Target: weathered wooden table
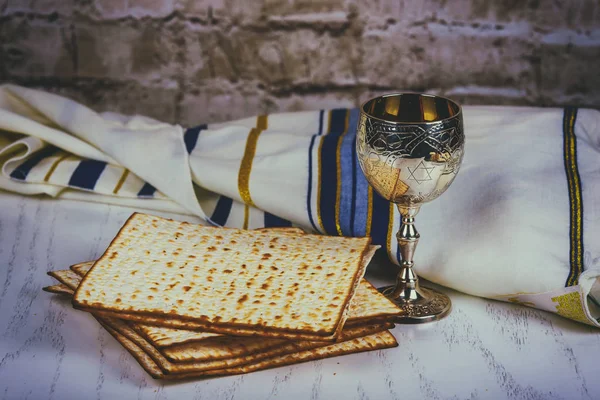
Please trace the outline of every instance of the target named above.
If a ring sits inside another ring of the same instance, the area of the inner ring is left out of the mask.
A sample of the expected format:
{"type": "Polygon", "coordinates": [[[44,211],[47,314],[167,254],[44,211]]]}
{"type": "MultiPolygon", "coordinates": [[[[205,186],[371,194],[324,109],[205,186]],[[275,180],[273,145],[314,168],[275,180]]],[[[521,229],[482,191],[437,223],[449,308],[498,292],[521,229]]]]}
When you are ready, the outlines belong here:
{"type": "MultiPolygon", "coordinates": [[[[393,332],[400,344],[398,348],[340,357],[237,376],[178,383],[165,383],[151,379],[124,349],[87,314],[72,309],[68,301],[41,291],[42,287],[53,283],[45,272],[98,257],[133,210],[107,205],[24,197],[0,192],[0,399],[245,399],[420,399],[596,399],[600,398],[600,380],[598,372],[600,357],[600,331],[541,311],[472,297],[448,290],[455,306],[451,315],[440,322],[418,326],[397,326],[393,332]]],[[[394,280],[385,265],[373,265],[367,277],[376,284],[388,283],[394,280]]]]}

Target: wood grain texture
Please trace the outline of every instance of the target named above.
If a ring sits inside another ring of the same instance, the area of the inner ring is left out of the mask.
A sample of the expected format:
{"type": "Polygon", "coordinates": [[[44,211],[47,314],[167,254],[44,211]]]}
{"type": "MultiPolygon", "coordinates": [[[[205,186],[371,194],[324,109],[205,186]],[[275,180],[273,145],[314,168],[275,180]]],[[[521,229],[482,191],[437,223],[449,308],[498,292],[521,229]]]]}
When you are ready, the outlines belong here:
{"type": "MultiPolygon", "coordinates": [[[[1,193],[0,198],[0,363],[0,400],[25,399],[130,399],[330,399],[334,398],[357,399],[595,399],[600,398],[600,380],[596,378],[600,357],[600,331],[540,311],[472,297],[448,290],[454,305],[453,313],[444,320],[426,326],[397,326],[393,332],[400,344],[399,348],[346,356],[239,376],[179,383],[166,383],[155,381],[145,374],[128,353],[87,314],[73,310],[67,300],[41,291],[41,287],[53,284],[45,272],[98,257],[133,210],[119,207],[23,197],[1,193]]],[[[392,275],[385,273],[387,265],[381,265],[366,276],[377,285],[392,282],[392,275]]],[[[180,216],[162,214],[167,217],[186,219],[180,216]]]]}

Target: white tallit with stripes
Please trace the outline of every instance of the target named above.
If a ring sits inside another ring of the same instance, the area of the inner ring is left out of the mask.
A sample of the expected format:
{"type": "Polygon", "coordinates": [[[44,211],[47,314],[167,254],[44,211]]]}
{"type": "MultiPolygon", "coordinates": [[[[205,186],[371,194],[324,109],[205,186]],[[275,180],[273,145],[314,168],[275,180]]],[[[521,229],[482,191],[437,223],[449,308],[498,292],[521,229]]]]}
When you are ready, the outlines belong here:
{"type": "MultiPolygon", "coordinates": [[[[0,188],[25,195],[46,194],[50,196],[125,205],[145,210],[159,210],[197,215],[212,224],[248,228],[291,225],[331,235],[373,236],[374,242],[383,245],[391,261],[398,262],[398,249],[394,235],[401,221],[395,208],[371,190],[357,165],[354,143],[358,110],[345,109],[276,114],[217,124],[184,128],[143,117],[100,114],[63,97],[12,85],[0,86],[0,188]]],[[[466,144],[464,163],[454,183],[444,195],[423,207],[415,222],[423,237],[415,260],[418,273],[426,279],[470,294],[519,303],[552,312],[599,327],[600,310],[593,298],[600,299],[600,168],[600,113],[592,110],[468,106],[464,108],[466,144]]]]}

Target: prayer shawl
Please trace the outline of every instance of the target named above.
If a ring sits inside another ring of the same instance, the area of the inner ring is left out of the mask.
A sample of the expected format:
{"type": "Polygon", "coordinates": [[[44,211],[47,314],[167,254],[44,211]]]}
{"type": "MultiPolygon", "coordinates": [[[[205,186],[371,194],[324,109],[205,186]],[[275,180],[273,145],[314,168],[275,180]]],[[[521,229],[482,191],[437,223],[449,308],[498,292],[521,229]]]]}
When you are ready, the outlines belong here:
{"type": "MultiPolygon", "coordinates": [[[[391,261],[398,264],[399,252],[395,236],[401,220],[396,207],[378,195],[368,184],[358,164],[355,146],[358,109],[338,109],[266,115],[234,121],[185,128],[140,116],[129,117],[110,113],[97,113],[76,102],[52,94],[11,85],[0,86],[0,188],[27,195],[46,194],[52,197],[119,204],[146,210],[158,210],[195,215],[214,225],[252,229],[257,227],[294,226],[328,235],[371,236],[375,244],[381,245],[391,261]]],[[[600,112],[590,109],[465,106],[463,110],[466,141],[464,162],[453,185],[439,198],[423,206],[415,222],[422,236],[416,256],[416,270],[423,278],[473,295],[513,302],[553,312],[580,322],[599,327],[600,308],[594,299],[600,299],[600,112]]]]}

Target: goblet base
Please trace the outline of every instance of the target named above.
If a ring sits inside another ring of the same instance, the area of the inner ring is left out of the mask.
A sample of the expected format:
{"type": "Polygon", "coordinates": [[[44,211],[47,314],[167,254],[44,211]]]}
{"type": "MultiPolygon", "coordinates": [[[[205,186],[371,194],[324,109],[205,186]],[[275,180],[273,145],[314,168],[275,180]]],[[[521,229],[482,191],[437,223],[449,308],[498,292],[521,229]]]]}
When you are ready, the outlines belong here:
{"type": "Polygon", "coordinates": [[[395,317],[394,322],[402,324],[419,324],[438,320],[443,318],[449,314],[451,310],[451,299],[446,295],[433,289],[421,287],[411,290],[411,294],[410,298],[406,298],[404,291],[397,291],[395,285],[384,287],[377,289],[405,312],[401,315],[395,317]]]}

